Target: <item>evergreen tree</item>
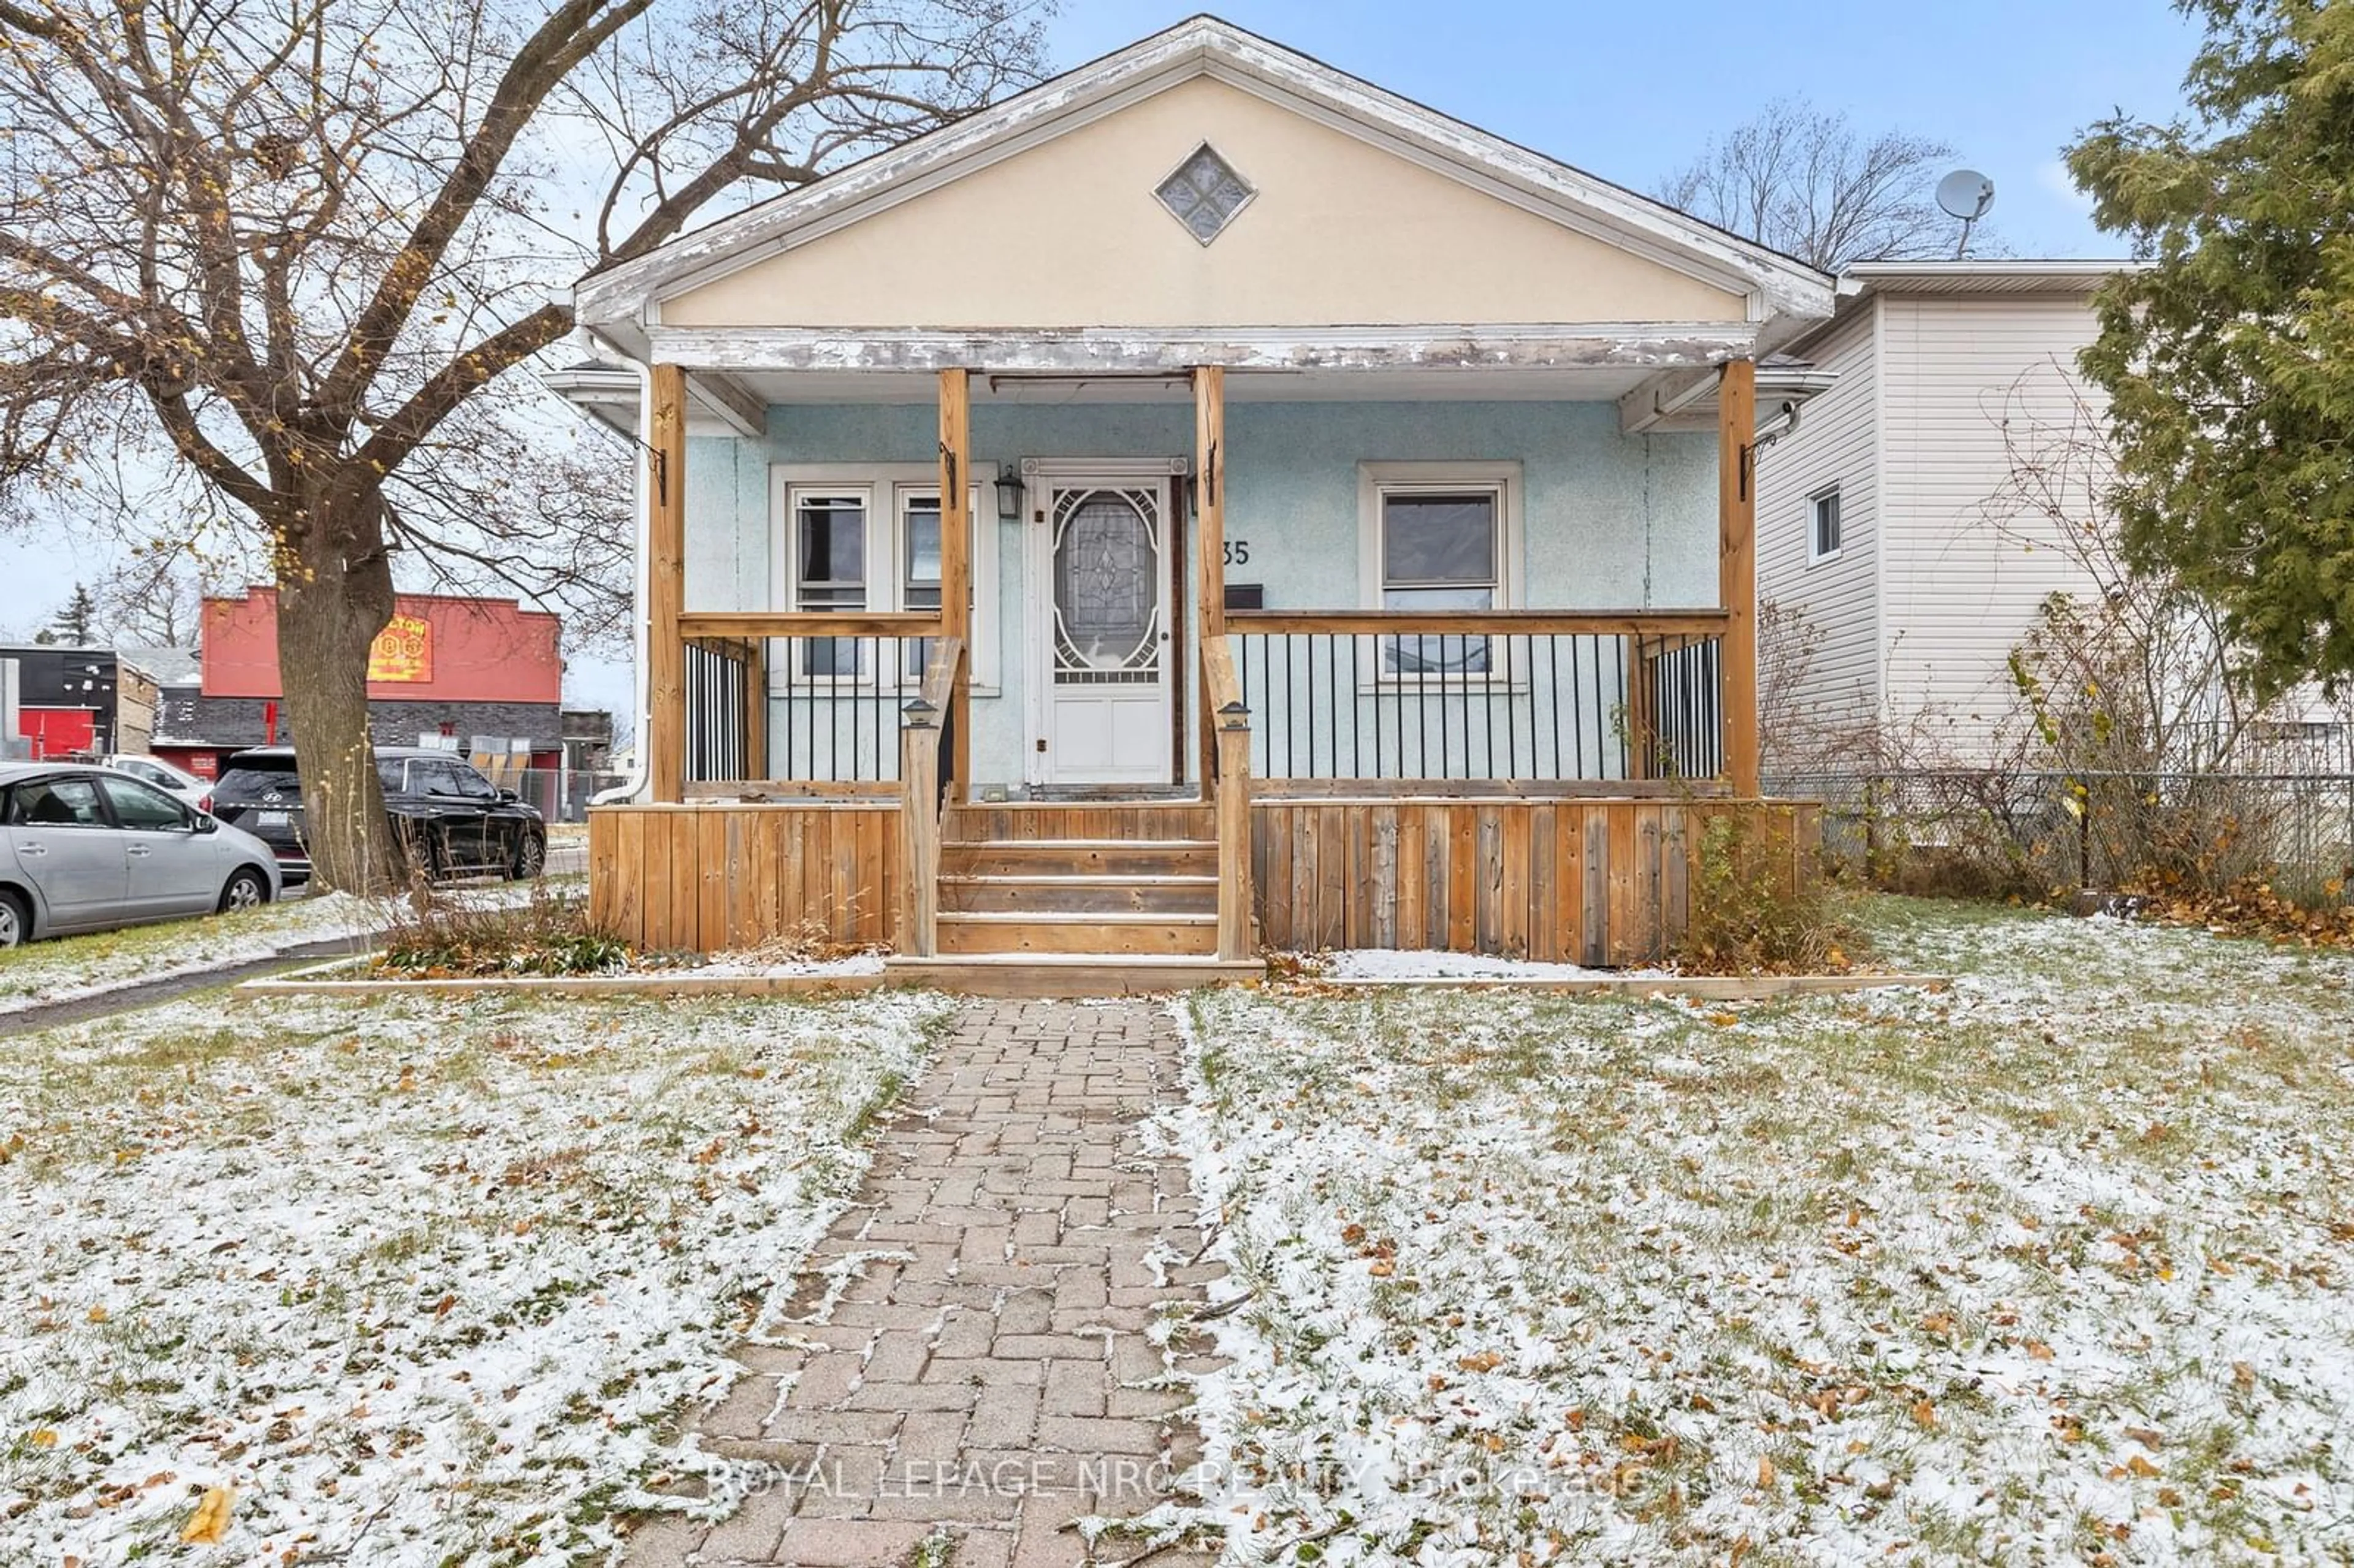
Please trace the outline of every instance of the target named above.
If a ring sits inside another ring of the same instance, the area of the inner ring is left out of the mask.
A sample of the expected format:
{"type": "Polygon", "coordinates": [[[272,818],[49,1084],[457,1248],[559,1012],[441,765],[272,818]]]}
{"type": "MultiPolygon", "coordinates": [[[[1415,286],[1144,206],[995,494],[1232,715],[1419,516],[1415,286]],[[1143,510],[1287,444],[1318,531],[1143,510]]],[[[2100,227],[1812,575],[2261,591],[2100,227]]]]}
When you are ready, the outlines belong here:
{"type": "Polygon", "coordinates": [[[55,641],[69,646],[91,646],[99,641],[98,607],[94,597],[85,584],[77,583],[69,599],[59,612],[54,624],[55,641]]]}
{"type": "Polygon", "coordinates": [[[2109,391],[2121,472],[2116,498],[2127,556],[2143,570],[2172,570],[2218,606],[2259,694],[2271,694],[2312,677],[2336,687],[2354,676],[2354,5],[2338,0],[2178,0],[2180,10],[2204,18],[2207,35],[2185,81],[2190,120],[2157,125],[2117,115],[2093,126],[2067,157],[2103,228],[2128,235],[2149,266],[2117,277],[2099,295],[2099,337],[2082,357],[2086,373],[2109,391]]]}

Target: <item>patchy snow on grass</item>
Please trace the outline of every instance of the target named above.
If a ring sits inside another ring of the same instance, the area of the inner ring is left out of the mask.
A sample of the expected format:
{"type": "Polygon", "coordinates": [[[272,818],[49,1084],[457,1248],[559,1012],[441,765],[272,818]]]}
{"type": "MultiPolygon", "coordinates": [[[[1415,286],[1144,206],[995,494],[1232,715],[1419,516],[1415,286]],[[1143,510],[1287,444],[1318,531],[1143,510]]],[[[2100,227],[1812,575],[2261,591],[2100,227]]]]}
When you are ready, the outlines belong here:
{"type": "Polygon", "coordinates": [[[758,953],[716,953],[705,960],[685,967],[684,972],[709,978],[854,977],[883,974],[885,968],[885,953],[879,950],[824,958],[779,958],[758,953]]]}
{"type": "Polygon", "coordinates": [[[153,980],[270,959],[285,948],[365,935],[376,927],[376,913],[369,902],[345,894],[328,894],[239,913],[134,927],[0,949],[0,1013],[101,994],[153,980]]]}
{"type": "Polygon", "coordinates": [[[1337,997],[1227,991],[1191,1000],[1197,1086],[1166,1130],[1188,1153],[1246,1305],[1214,1323],[1230,1366],[1204,1383],[1205,1516],[1226,1527],[1229,1561],[1468,1567],[1512,1563],[2342,1561],[2354,1554],[2354,959],[2109,921],[1879,899],[1867,913],[1887,962],[1958,975],[1948,992],[1889,990],[1746,1005],[1465,991],[1337,997]]]}
{"type": "Polygon", "coordinates": [[[115,1564],[135,1560],[398,1565],[546,1564],[610,1557],[627,1510],[686,1505],[661,1489],[692,1478],[717,1509],[739,1497],[749,1473],[674,1437],[666,1419],[734,1375],[726,1349],[754,1322],[854,1186],[866,1124],[920,1065],[947,1003],[896,992],[842,1001],[281,1001],[172,1006],[11,1040],[0,1074],[0,1563],[115,1564]],[[220,1549],[177,1543],[200,1494],[233,1489],[230,1532],[220,1549]]]}
{"type": "Polygon", "coordinates": [[[1668,971],[1655,969],[1603,969],[1565,963],[1520,960],[1488,955],[1427,950],[1343,949],[1319,956],[1315,971],[1318,977],[1341,980],[1407,980],[1442,979],[1473,979],[1526,982],[1532,981],[1641,978],[1667,978],[1668,971]]]}
{"type": "MultiPolygon", "coordinates": [[[[143,925],[0,949],[0,1014],[119,991],[148,982],[258,962],[311,944],[368,938],[384,928],[388,912],[377,902],[339,892],[282,901],[249,911],[143,925]]],[[[550,876],[540,883],[462,886],[442,890],[443,897],[485,905],[514,904],[533,896],[535,888],[569,895],[586,887],[582,876],[550,876]]]]}

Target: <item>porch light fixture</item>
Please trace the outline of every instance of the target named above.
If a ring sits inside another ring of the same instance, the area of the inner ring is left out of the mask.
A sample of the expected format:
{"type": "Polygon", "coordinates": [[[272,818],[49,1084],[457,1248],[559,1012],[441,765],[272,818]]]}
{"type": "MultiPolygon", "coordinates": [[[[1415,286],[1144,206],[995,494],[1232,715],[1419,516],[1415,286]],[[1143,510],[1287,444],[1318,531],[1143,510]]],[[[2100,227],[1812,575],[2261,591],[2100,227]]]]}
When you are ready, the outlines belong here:
{"type": "Polygon", "coordinates": [[[997,492],[999,518],[1002,521],[1020,521],[1027,486],[1016,464],[1002,463],[994,483],[997,492]]]}

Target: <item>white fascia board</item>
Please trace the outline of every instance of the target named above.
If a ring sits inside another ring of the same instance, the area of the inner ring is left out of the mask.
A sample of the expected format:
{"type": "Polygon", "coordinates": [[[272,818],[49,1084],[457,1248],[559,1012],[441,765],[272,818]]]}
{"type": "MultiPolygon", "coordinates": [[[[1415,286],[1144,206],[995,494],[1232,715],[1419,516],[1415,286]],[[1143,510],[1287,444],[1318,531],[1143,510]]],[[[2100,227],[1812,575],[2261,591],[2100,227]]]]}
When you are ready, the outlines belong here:
{"type": "Polygon", "coordinates": [[[1318,104],[1338,118],[1320,121],[1394,151],[1413,147],[1426,155],[1415,160],[1504,198],[1557,222],[1734,291],[1755,294],[1766,312],[1811,318],[1830,313],[1834,281],[1829,275],[1577,169],[1248,34],[1225,28],[1227,42],[1210,57],[1209,75],[1248,89],[1296,108],[1318,104]]]}
{"type": "Polygon", "coordinates": [[[1835,281],[1808,266],[1208,17],[1198,17],[926,135],[670,242],[647,255],[582,280],[574,290],[578,317],[586,324],[652,323],[663,295],[682,291],[1016,154],[1198,74],[1257,93],[1572,228],[1748,297],[1752,320],[1784,316],[1801,323],[1830,315],[1835,281]]]}
{"type": "Polygon", "coordinates": [[[1577,367],[1654,368],[1713,366],[1754,354],[1757,327],[1732,323],[1636,323],[1416,327],[1172,327],[951,331],[712,327],[649,329],[650,351],[656,359],[696,369],[732,372],[808,370],[916,372],[983,366],[1005,374],[1177,372],[1205,364],[1246,370],[1331,370],[1373,373],[1395,369],[1536,370],[1577,367]]]}
{"type": "MultiPolygon", "coordinates": [[[[1627,392],[1617,399],[1621,434],[1630,436],[1657,431],[1686,431],[1714,428],[1717,422],[1715,393],[1720,381],[1718,369],[1664,371],[1627,392]]],[[[1811,366],[1787,365],[1760,366],[1755,372],[1756,404],[1761,410],[1769,403],[1805,402],[1832,388],[1839,374],[1811,366]]]]}
{"type": "MultiPolygon", "coordinates": [[[[537,378],[544,388],[634,443],[638,433],[640,383],[636,370],[597,367],[571,367],[541,373],[537,378]]],[[[766,407],[756,396],[729,378],[697,373],[688,376],[690,435],[728,435],[759,440],[766,430],[766,407]]]]}
{"type": "Polygon", "coordinates": [[[584,278],[575,287],[576,308],[584,323],[647,323],[657,296],[695,287],[761,258],[791,240],[813,238],[832,225],[886,207],[1047,139],[1100,101],[1149,96],[1197,66],[1203,47],[1196,20],[1147,39],[892,149],[874,154],[809,185],[676,238],[641,257],[584,278]]]}

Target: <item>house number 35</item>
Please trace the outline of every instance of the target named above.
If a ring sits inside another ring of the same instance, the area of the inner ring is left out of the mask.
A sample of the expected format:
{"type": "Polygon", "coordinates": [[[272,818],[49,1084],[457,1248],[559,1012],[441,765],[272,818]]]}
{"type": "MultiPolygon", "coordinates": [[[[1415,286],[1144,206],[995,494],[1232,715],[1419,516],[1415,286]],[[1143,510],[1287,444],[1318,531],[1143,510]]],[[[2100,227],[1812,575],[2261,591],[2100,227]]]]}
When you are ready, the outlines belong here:
{"type": "Polygon", "coordinates": [[[1223,560],[1225,565],[1231,566],[1247,565],[1250,558],[1250,542],[1246,539],[1231,539],[1223,542],[1223,560]]]}

